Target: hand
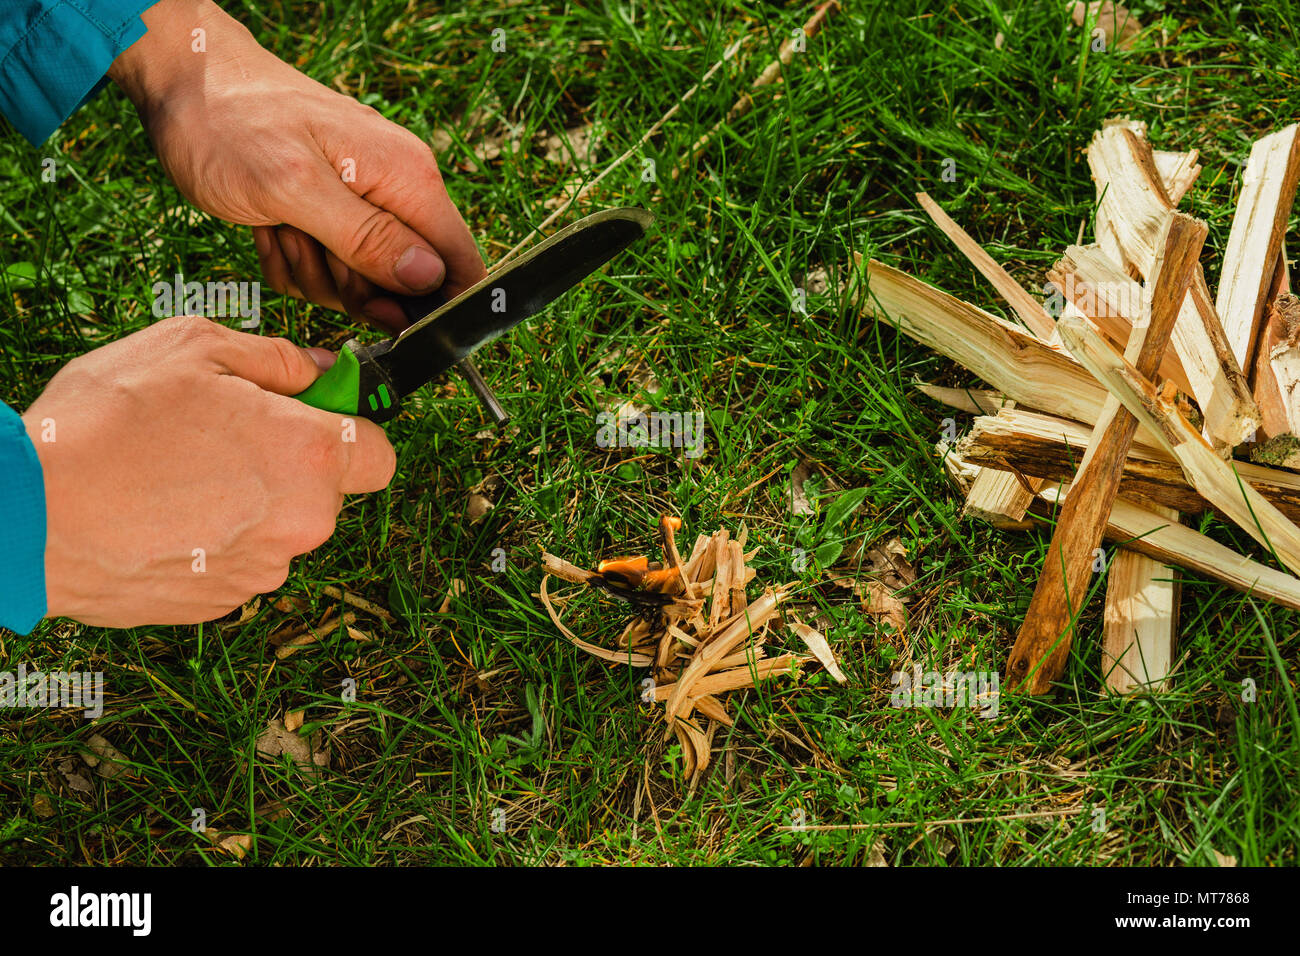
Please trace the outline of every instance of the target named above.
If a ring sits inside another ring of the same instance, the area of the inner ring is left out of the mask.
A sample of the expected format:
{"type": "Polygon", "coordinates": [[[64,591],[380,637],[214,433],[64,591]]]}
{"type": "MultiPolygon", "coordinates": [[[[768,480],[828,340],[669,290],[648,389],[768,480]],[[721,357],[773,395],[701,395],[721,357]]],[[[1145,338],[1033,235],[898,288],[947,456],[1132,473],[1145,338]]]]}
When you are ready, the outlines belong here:
{"type": "Polygon", "coordinates": [[[23,417],[43,468],[47,506],[46,568],[48,613],[103,627],[195,623],[225,615],[256,594],[277,589],[286,579],[290,559],[329,539],[345,495],[384,488],[394,473],[395,455],[381,428],[365,419],[351,420],[307,406],[290,397],[310,385],[334,356],[323,350],[304,350],[284,340],[238,332],[202,318],[170,318],[71,361],[59,371],[23,417]]]}
{"type": "Polygon", "coordinates": [[[311,80],[257,44],[249,32],[209,0],[163,0],[144,13],[148,34],[118,57],[109,73],[134,101],[165,170],[188,200],[217,217],[254,227],[254,239],[266,279],[274,289],[363,317],[392,331],[408,324],[399,305],[384,290],[410,295],[428,293],[440,287],[445,295],[457,295],[487,274],[467,226],[449,198],[431,150],[415,135],[383,118],[378,112],[311,80]],[[205,53],[192,51],[194,30],[204,30],[205,53]]]}

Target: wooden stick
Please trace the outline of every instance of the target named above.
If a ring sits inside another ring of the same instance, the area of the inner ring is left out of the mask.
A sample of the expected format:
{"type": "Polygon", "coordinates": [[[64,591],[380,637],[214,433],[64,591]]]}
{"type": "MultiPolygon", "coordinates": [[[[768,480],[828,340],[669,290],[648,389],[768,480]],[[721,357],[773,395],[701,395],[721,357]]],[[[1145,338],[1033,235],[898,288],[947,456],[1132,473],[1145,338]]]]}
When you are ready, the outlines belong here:
{"type": "Polygon", "coordinates": [[[1242,478],[1240,464],[1227,462],[1218,457],[1201,435],[1182,416],[1173,402],[1164,396],[1111,346],[1094,326],[1078,314],[1063,316],[1057,325],[1073,352],[1137,418],[1141,419],[1157,437],[1163,449],[1178,461],[1188,481],[1209,503],[1271,551],[1286,567],[1300,573],[1300,529],[1242,478]]]}
{"type": "MultiPolygon", "coordinates": [[[[1168,564],[1194,571],[1242,592],[1255,595],[1285,607],[1300,610],[1300,579],[1251,559],[1190,528],[1169,520],[1156,510],[1118,496],[1113,504],[1107,524],[1106,539],[1121,546],[1168,564]]],[[[937,448],[950,475],[958,476],[958,488],[962,483],[959,476],[971,474],[979,469],[958,450],[951,449],[941,443],[937,448]]],[[[1039,499],[1049,505],[1058,505],[1065,500],[1069,486],[1068,482],[1048,483],[1039,494],[1039,499]]]]}
{"type": "Polygon", "coordinates": [[[1249,367],[1259,328],[1300,176],[1300,126],[1294,124],[1255,142],[1243,172],[1242,187],[1225,251],[1216,303],[1218,312],[1234,354],[1240,366],[1249,367]]]}
{"type": "Polygon", "coordinates": [[[917,192],[916,199],[938,227],[994,287],[1030,331],[1045,342],[1051,341],[1056,324],[1040,303],[1036,300],[925,192],[917,192]]]}
{"type": "MultiPolygon", "coordinates": [[[[1165,690],[1176,647],[1180,589],[1175,572],[1170,566],[1145,554],[1121,548],[1111,561],[1107,573],[1107,590],[1103,622],[1102,667],[1106,686],[1119,694],[1165,690]]],[[[1155,514],[1172,525],[1178,525],[1178,512],[1166,509],[1155,514]]]]}
{"type": "MultiPolygon", "coordinates": [[[[1138,421],[1113,398],[1107,402],[1075,480],[1076,494],[1069,498],[1059,518],[1033,598],[1008,661],[1008,673],[1013,684],[1032,694],[1045,693],[1064,670],[1074,633],[1074,619],[1085,600],[1093,569],[1094,553],[1103,538],[1108,515],[1138,421]]],[[[1158,369],[1194,271],[1208,229],[1204,223],[1178,212],[1169,215],[1153,263],[1145,325],[1136,326],[1125,355],[1147,377],[1158,369]]]]}
{"type": "MultiPolygon", "coordinates": [[[[917,341],[949,357],[1017,403],[1079,421],[1096,423],[1105,405],[1108,393],[1064,348],[1044,344],[1026,331],[877,260],[870,260],[867,272],[870,295],[866,311],[917,341]]],[[[1146,443],[1155,444],[1155,437],[1138,430],[1146,443]]]]}
{"type": "MultiPolygon", "coordinates": [[[[1123,547],[1206,576],[1244,593],[1251,594],[1289,608],[1300,610],[1300,579],[1284,572],[1255,561],[1186,526],[1170,521],[1159,513],[1117,497],[1108,520],[1107,538],[1123,547]]],[[[1048,485],[1040,495],[1048,503],[1059,503],[1069,488],[1048,485]]]]}
{"type": "MultiPolygon", "coordinates": [[[[974,419],[971,429],[956,446],[956,450],[973,467],[1014,471],[1056,481],[1072,477],[1093,434],[1090,426],[1056,417],[1016,409],[974,419]]],[[[1121,481],[1119,495],[1151,507],[1161,505],[1184,513],[1199,514],[1213,507],[1187,480],[1178,462],[1166,449],[1136,441],[1132,444],[1121,481]]],[[[1247,462],[1233,461],[1232,468],[1292,522],[1300,523],[1300,475],[1247,462]]]]}

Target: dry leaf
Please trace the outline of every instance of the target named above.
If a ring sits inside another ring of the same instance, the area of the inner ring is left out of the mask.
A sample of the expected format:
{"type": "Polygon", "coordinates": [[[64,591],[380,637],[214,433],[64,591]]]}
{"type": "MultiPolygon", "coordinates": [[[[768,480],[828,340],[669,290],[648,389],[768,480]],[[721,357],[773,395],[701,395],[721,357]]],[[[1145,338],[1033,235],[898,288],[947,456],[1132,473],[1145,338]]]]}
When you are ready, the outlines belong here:
{"type": "Polygon", "coordinates": [[[281,720],[273,718],[256,740],[256,750],[260,754],[274,759],[287,754],[298,767],[312,774],[318,773],[320,768],[328,765],[330,759],[328,750],[316,750],[313,745],[319,741],[320,735],[319,730],[310,742],[287,728],[281,720]]]}
{"type": "Polygon", "coordinates": [[[114,779],[120,776],[131,776],[131,770],[124,756],[118,751],[101,735],[95,733],[86,741],[89,751],[81,753],[83,760],[105,779],[114,779]]]}
{"type": "Polygon", "coordinates": [[[866,551],[860,570],[862,574],[877,579],[893,591],[899,591],[913,584],[916,579],[916,571],[907,559],[906,549],[898,537],[894,536],[884,541],[878,542],[866,551]]]}
{"type": "Polygon", "coordinates": [[[261,597],[256,595],[253,599],[242,607],[240,612],[240,616],[236,624],[241,625],[245,624],[257,614],[261,605],[261,597]]]}
{"type": "Polygon", "coordinates": [[[251,851],[253,838],[252,834],[232,834],[221,839],[218,843],[218,847],[238,859],[243,859],[247,853],[251,851]]]}
{"type": "Polygon", "coordinates": [[[813,515],[814,509],[804,489],[805,482],[815,474],[814,466],[806,462],[800,461],[791,472],[791,490],[790,494],[791,506],[791,514],[795,516],[813,515]]]}
{"type": "Polygon", "coordinates": [[[290,711],[285,715],[284,725],[287,731],[295,733],[302,727],[304,720],[305,710],[299,709],[300,710],[290,711]]]}
{"type": "Polygon", "coordinates": [[[89,779],[79,772],[79,766],[74,758],[67,758],[60,763],[58,768],[70,788],[75,791],[88,794],[93,793],[93,787],[89,779]]]}
{"type": "Polygon", "coordinates": [[[465,592],[465,585],[463,580],[456,578],[451,581],[449,589],[438,611],[439,614],[445,614],[449,611],[453,601],[462,596],[465,592]]]}
{"type": "Polygon", "coordinates": [[[1094,0],[1094,2],[1075,2],[1072,9],[1072,19],[1076,26],[1083,26],[1089,15],[1096,14],[1095,29],[1102,29],[1107,48],[1116,45],[1121,49],[1127,49],[1142,29],[1141,22],[1122,5],[1108,0],[1094,0]]]}
{"type": "Polygon", "coordinates": [[[32,801],[32,810],[36,816],[43,819],[47,819],[55,815],[55,811],[48,797],[44,794],[37,794],[32,801]]]}
{"type": "Polygon", "coordinates": [[[904,632],[906,625],[906,607],[890,590],[878,581],[871,580],[862,582],[854,588],[862,603],[863,610],[875,617],[883,618],[894,626],[895,632],[900,634],[904,632]]]}
{"type": "Polygon", "coordinates": [[[470,495],[466,513],[471,522],[477,521],[483,517],[494,507],[494,503],[483,495],[479,494],[470,495]]]}

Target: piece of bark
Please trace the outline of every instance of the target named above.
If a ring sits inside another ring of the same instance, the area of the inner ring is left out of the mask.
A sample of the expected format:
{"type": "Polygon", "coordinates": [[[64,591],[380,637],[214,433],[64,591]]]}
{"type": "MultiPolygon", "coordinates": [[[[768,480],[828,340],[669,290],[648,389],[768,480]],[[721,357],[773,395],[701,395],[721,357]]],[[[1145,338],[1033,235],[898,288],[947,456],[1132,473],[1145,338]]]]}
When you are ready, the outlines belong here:
{"type": "Polygon", "coordinates": [[[1032,333],[1045,342],[1052,340],[1055,328],[1053,319],[1034,298],[925,192],[918,192],[915,198],[938,227],[990,283],[1032,333]]]}
{"type": "MultiPolygon", "coordinates": [[[[917,341],[949,357],[1017,403],[1079,421],[1096,423],[1107,400],[1106,391],[1065,349],[1043,343],[1024,330],[875,259],[870,261],[867,271],[869,295],[866,311],[917,341]]],[[[1156,439],[1139,432],[1150,444],[1156,439]]]]}
{"type": "MultiPolygon", "coordinates": [[[[1032,694],[1045,693],[1064,670],[1074,635],[1074,622],[1085,601],[1093,570],[1094,554],[1104,536],[1107,515],[1118,489],[1125,461],[1138,424],[1116,398],[1109,399],[1073,483],[1078,493],[1069,498],[1059,517],[1035,592],[1007,664],[1012,685],[1032,694]]],[[[1152,263],[1144,322],[1135,328],[1125,354],[1142,375],[1149,376],[1158,369],[1191,281],[1208,228],[1204,223],[1184,214],[1170,213],[1157,241],[1158,251],[1152,263]]]]}
{"type": "MultiPolygon", "coordinates": [[[[1139,552],[1120,548],[1111,561],[1107,571],[1107,593],[1103,620],[1102,669],[1106,686],[1117,693],[1126,694],[1142,691],[1165,691],[1176,645],[1180,590],[1175,571],[1169,565],[1139,552]]],[[[1178,513],[1165,508],[1154,514],[1174,525],[1178,524],[1178,513]]]]}
{"type": "Polygon", "coordinates": [[[1243,368],[1249,366],[1277,263],[1300,175],[1300,127],[1294,124],[1258,140],[1253,145],[1242,176],[1242,186],[1224,254],[1216,302],[1217,310],[1235,357],[1243,368]]]}
{"type": "MultiPolygon", "coordinates": [[[[1054,482],[1072,477],[1093,433],[1089,426],[1057,417],[1010,408],[994,416],[975,417],[971,429],[954,448],[975,475],[979,469],[998,469],[1035,474],[1054,482]]],[[[1118,493],[1124,497],[1149,506],[1164,506],[1188,514],[1197,514],[1213,507],[1187,480],[1179,463],[1162,447],[1135,441],[1131,446],[1118,493]]],[[[1233,461],[1232,468],[1292,522],[1300,523],[1300,475],[1243,461],[1233,461]]]]}
{"type": "Polygon", "coordinates": [[[1196,429],[1184,419],[1173,400],[1159,393],[1084,317],[1076,315],[1064,316],[1057,324],[1074,355],[1156,436],[1162,448],[1178,461],[1188,482],[1217,510],[1256,539],[1292,571],[1300,571],[1300,529],[1241,477],[1240,463],[1221,460],[1196,429]]]}

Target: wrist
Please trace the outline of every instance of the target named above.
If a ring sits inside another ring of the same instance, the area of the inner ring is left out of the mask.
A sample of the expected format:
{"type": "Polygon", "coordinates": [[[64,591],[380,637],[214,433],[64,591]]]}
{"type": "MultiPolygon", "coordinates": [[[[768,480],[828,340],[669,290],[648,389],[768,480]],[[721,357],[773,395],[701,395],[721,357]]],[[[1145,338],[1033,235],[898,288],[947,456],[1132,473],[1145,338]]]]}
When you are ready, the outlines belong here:
{"type": "Polygon", "coordinates": [[[187,87],[201,89],[202,76],[209,56],[232,57],[240,45],[256,42],[244,27],[226,13],[212,0],[161,0],[141,15],[148,31],[144,36],[115,59],[106,74],[131,100],[146,121],[159,105],[187,87]]]}

